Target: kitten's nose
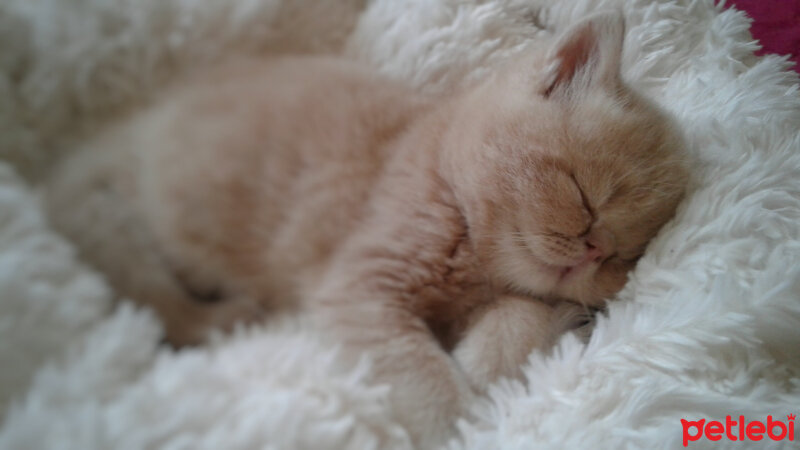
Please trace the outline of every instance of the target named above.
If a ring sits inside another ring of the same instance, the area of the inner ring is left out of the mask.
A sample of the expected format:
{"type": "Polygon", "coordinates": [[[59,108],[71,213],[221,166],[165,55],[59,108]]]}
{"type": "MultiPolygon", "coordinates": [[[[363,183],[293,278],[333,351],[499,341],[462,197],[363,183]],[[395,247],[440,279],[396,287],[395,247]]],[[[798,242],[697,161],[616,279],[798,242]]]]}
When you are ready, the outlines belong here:
{"type": "Polygon", "coordinates": [[[613,234],[602,228],[598,227],[593,227],[588,234],[585,239],[587,249],[585,256],[586,260],[597,262],[602,262],[615,251],[615,239],[613,234]]]}
{"type": "Polygon", "coordinates": [[[587,240],[586,244],[587,248],[585,256],[584,255],[585,260],[596,262],[600,262],[604,259],[605,255],[604,251],[601,248],[597,247],[587,240]]]}

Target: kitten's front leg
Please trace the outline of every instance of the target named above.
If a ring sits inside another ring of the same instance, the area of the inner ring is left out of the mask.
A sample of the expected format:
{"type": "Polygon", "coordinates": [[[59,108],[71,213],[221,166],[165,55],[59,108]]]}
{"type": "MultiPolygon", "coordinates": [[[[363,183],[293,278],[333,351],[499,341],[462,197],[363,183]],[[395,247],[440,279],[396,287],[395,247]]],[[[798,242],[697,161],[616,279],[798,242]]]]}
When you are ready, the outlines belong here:
{"type": "Polygon", "coordinates": [[[367,355],[372,363],[370,382],[390,385],[390,402],[396,419],[410,432],[415,448],[435,448],[454,432],[455,419],[465,414],[465,406],[473,394],[466,380],[455,362],[440,346],[424,322],[394,299],[355,292],[351,292],[348,299],[331,295],[313,311],[319,325],[337,341],[343,344],[343,360],[353,364],[363,355],[367,355]]]}
{"type": "Polygon", "coordinates": [[[483,391],[493,382],[502,377],[516,378],[522,376],[521,367],[526,361],[529,354],[535,349],[548,349],[561,333],[585,320],[585,316],[582,309],[576,305],[564,304],[554,307],[534,299],[508,295],[500,298],[474,312],[470,319],[464,336],[453,351],[453,356],[467,376],[472,387],[479,391],[483,391]]]}

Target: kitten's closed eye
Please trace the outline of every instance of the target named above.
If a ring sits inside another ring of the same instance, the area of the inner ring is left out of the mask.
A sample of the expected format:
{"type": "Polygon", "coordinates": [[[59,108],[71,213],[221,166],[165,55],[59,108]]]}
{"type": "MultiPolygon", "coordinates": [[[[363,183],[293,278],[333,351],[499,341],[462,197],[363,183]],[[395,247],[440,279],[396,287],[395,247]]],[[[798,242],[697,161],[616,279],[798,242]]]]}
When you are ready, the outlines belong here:
{"type": "Polygon", "coordinates": [[[574,174],[569,174],[572,180],[580,193],[581,199],[584,209],[588,212],[592,219],[583,232],[578,235],[583,236],[588,235],[593,225],[596,220],[596,213],[591,203],[574,174]]]}

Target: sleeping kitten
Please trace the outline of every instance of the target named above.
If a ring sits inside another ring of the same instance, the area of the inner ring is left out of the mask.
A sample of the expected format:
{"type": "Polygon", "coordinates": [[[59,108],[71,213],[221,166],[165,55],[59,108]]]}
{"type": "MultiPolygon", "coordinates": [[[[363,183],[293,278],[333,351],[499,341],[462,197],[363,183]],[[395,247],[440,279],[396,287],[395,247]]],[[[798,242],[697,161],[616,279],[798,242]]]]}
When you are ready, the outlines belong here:
{"type": "Polygon", "coordinates": [[[593,15],[564,34],[545,54],[531,53],[481,84],[445,99],[429,98],[353,64],[336,59],[303,57],[232,63],[169,90],[152,107],[106,131],[59,167],[48,188],[47,199],[54,224],[77,242],[85,258],[104,269],[117,290],[156,310],[164,321],[168,339],[175,344],[199,343],[209,330],[282,308],[297,308],[310,315],[321,330],[343,343],[350,358],[371,351],[376,380],[391,383],[398,419],[408,427],[418,445],[429,445],[444,435],[473,387],[480,389],[499,376],[515,374],[529,352],[552,341],[555,304],[559,299],[595,307],[619,290],[650,239],[675,212],[685,181],[680,138],[660,111],[626,87],[619,76],[624,24],[617,13],[593,15]]]}

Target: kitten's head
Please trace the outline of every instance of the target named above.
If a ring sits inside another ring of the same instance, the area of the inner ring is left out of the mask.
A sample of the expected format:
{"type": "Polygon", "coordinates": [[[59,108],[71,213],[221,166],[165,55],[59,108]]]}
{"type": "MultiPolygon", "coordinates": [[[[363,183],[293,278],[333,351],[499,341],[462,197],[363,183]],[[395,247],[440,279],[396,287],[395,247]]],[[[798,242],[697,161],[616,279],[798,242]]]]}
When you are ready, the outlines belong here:
{"type": "Polygon", "coordinates": [[[651,238],[673,216],[687,180],[681,138],[661,111],[629,89],[622,81],[619,73],[625,23],[617,12],[594,15],[566,32],[541,56],[516,64],[471,92],[455,113],[453,124],[445,140],[445,163],[476,247],[494,279],[514,290],[534,295],[560,297],[595,306],[620,289],[651,238]]]}

